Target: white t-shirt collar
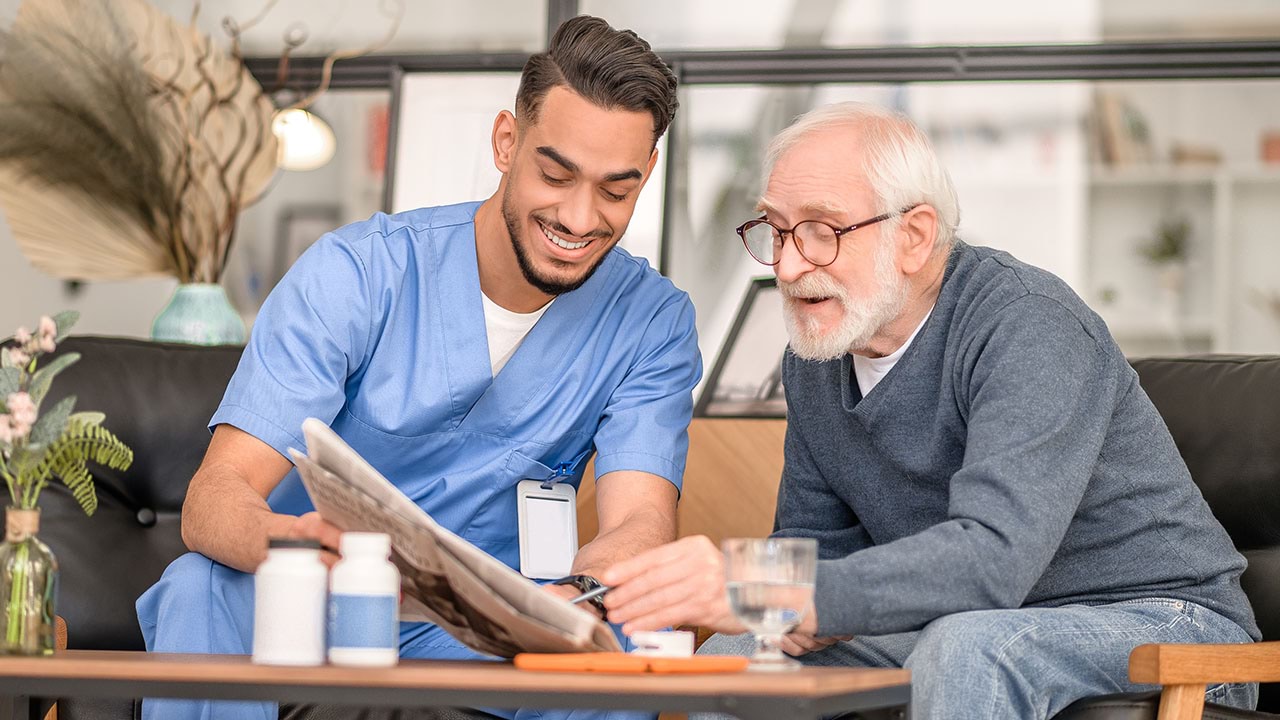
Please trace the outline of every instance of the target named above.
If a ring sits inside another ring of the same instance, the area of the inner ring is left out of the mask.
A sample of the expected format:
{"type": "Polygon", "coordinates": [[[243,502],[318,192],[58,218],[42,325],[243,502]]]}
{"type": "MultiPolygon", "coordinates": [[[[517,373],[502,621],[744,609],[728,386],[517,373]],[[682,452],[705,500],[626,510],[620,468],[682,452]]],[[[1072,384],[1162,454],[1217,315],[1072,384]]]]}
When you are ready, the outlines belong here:
{"type": "Polygon", "coordinates": [[[865,398],[884,377],[888,374],[901,358],[932,314],[933,305],[929,310],[904,343],[896,350],[887,356],[876,358],[871,358],[856,354],[852,354],[852,361],[855,375],[861,395],[865,398]]]}

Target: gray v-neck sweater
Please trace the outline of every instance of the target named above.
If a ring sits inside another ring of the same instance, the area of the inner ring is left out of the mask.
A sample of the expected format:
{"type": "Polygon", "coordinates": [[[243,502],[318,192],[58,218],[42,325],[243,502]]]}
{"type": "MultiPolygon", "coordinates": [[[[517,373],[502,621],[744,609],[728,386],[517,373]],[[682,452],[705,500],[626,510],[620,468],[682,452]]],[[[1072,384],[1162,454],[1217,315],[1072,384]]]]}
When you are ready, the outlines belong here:
{"type": "Polygon", "coordinates": [[[1001,252],[957,243],[933,313],[892,371],[863,399],[848,357],[818,364],[788,354],[782,370],[788,404],[786,456],[774,534],[818,538],[821,547],[815,597],[820,634],[882,634],[919,629],[940,616],[971,610],[1106,603],[1149,596],[1194,601],[1234,620],[1256,638],[1260,635],[1238,579],[1246,564],[1194,485],[1165,425],[1100,318],[1060,279],[1001,252]]]}

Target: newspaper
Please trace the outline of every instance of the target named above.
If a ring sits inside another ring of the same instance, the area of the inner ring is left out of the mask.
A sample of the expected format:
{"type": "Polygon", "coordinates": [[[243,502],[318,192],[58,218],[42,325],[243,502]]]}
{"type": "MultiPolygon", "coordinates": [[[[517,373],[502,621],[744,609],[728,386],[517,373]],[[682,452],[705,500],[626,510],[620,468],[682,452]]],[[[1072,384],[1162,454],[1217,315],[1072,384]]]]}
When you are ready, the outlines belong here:
{"type": "Polygon", "coordinates": [[[308,452],[289,451],[312,501],[323,518],[344,531],[382,532],[392,537],[392,559],[402,576],[401,620],[433,622],[473,650],[501,657],[512,657],[519,652],[593,652],[622,650],[609,626],[593,614],[549,592],[440,525],[371,466],[324,423],[311,417],[302,424],[308,452]]]}

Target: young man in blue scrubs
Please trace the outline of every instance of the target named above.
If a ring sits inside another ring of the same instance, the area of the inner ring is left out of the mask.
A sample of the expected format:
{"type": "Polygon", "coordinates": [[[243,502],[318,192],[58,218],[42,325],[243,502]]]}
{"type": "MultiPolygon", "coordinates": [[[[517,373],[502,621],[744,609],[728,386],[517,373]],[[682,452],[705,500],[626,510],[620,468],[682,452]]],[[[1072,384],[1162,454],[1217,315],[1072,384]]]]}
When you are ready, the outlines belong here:
{"type": "MultiPolygon", "coordinates": [[[[214,434],[205,460],[190,485],[182,517],[183,539],[193,552],[178,559],[137,603],[140,622],[150,651],[245,653],[251,651],[252,572],[264,558],[269,536],[307,537],[337,548],[339,531],[316,515],[285,452],[305,445],[300,428],[305,417],[320,417],[436,521],[511,566],[519,567],[516,484],[523,479],[546,479],[559,473],[576,486],[594,449],[600,534],[577,553],[572,572],[586,576],[675,537],[675,507],[685,461],[692,389],[701,375],[692,308],[687,296],[645,263],[616,247],[658,158],[655,146],[677,110],[675,77],[645,42],[596,18],[579,17],[562,24],[546,53],[532,57],[524,70],[514,112],[501,111],[492,126],[493,158],[503,177],[495,193],[485,201],[378,216],[328,233],[304,254],[266,301],[222,404],[210,422],[214,434]]],[[[263,703],[202,703],[147,700],[146,718],[208,717],[275,718],[276,706],[263,703]]],[[[419,658],[473,658],[474,654],[433,624],[403,624],[401,656],[419,658]]],[[[454,717],[448,711],[395,717],[454,717]]],[[[562,585],[548,590],[570,596],[579,590],[562,585]]],[[[519,711],[513,717],[554,717],[519,711]]]]}

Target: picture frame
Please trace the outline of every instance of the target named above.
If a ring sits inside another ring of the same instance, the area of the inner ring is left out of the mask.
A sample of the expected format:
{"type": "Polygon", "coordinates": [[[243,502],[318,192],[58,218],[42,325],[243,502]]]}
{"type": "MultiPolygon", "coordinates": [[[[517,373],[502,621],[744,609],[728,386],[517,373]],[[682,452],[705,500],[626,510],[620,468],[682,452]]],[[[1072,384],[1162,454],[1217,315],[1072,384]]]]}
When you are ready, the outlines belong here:
{"type": "Polygon", "coordinates": [[[788,340],[783,314],[782,297],[774,276],[751,278],[732,324],[695,406],[694,415],[701,417],[786,418],[786,402],[781,379],[781,367],[788,340]]]}
{"type": "Polygon", "coordinates": [[[319,203],[317,204],[298,204],[288,205],[281,209],[277,218],[277,230],[272,264],[273,274],[269,288],[275,285],[307,248],[323,235],[337,228],[342,222],[342,213],[339,205],[331,203],[319,203]]]}

